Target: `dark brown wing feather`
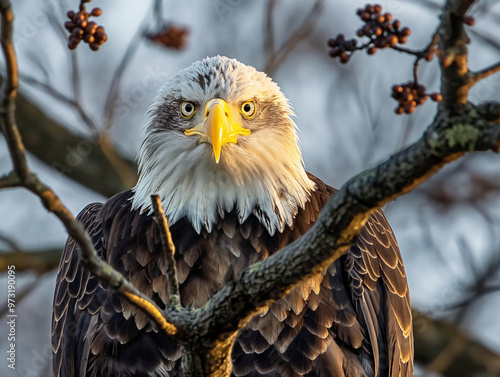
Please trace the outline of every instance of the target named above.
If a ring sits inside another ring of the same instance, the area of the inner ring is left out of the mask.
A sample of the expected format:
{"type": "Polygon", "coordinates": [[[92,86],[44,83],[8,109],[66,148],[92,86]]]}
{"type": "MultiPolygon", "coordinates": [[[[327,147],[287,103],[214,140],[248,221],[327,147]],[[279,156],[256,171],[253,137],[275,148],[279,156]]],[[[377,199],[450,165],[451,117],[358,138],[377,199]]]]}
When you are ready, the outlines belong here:
{"type": "MultiPolygon", "coordinates": [[[[338,377],[375,376],[411,376],[413,365],[411,315],[405,274],[396,241],[383,215],[377,211],[362,231],[355,246],[320,276],[293,289],[287,296],[253,319],[241,333],[233,351],[233,374],[237,376],[334,376],[338,377]]],[[[83,269],[79,262],[74,241],[68,240],[59,271],[54,302],[53,336],[54,376],[178,376],[180,348],[161,334],[156,333],[145,315],[102,286],[83,269]]],[[[228,213],[218,221],[213,232],[197,233],[185,218],[170,227],[176,247],[176,259],[183,305],[200,307],[219,289],[232,279],[237,278],[245,267],[274,253],[306,232],[315,221],[321,208],[335,191],[310,174],[318,187],[305,207],[299,211],[295,224],[282,233],[271,236],[253,215],[240,225],[234,212],[228,213]]],[[[91,204],[78,216],[88,230],[101,257],[129,278],[132,283],[163,307],[168,299],[165,274],[165,264],[158,233],[150,215],[130,210],[131,191],[113,197],[104,204],[91,204]]]]}
{"type": "MultiPolygon", "coordinates": [[[[74,240],[69,238],[66,244],[60,263],[54,297],[52,331],[53,369],[54,376],[79,376],[77,370],[82,362],[85,363],[84,348],[83,342],[77,342],[72,339],[82,340],[88,328],[91,317],[84,313],[97,313],[101,306],[98,293],[98,281],[89,274],[80,264],[74,240]]],[[[94,221],[101,207],[102,203],[93,203],[84,208],[77,218],[86,228],[93,240],[97,240],[100,232],[100,225],[94,221]]],[[[99,242],[94,242],[96,249],[100,251],[99,242]]]]}

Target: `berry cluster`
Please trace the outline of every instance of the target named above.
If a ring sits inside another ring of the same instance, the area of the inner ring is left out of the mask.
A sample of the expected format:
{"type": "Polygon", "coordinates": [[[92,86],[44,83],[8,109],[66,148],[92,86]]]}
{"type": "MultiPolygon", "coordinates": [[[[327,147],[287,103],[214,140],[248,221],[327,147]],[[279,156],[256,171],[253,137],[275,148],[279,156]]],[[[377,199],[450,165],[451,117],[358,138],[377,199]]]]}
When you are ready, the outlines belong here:
{"type": "Polygon", "coordinates": [[[434,101],[438,102],[442,100],[442,95],[438,93],[429,94],[424,91],[426,90],[425,86],[419,84],[413,81],[409,81],[408,83],[404,84],[394,85],[392,89],[392,96],[399,104],[395,110],[396,114],[400,114],[404,113],[409,114],[413,113],[416,107],[424,103],[427,99],[429,97],[434,101]]]}
{"type": "Polygon", "coordinates": [[[189,33],[189,29],[173,25],[166,25],[163,29],[159,31],[154,33],[146,34],[146,38],[153,42],[157,43],[167,48],[170,48],[178,50],[185,48],[186,44],[186,37],[189,33]]]}
{"type": "Polygon", "coordinates": [[[369,48],[367,50],[367,54],[374,54],[378,48],[395,47],[397,43],[402,44],[406,43],[408,37],[411,33],[410,29],[406,27],[401,28],[401,24],[399,20],[393,20],[392,13],[382,13],[382,7],[377,4],[375,5],[367,4],[364,9],[360,8],[357,12],[358,15],[364,23],[366,24],[357,31],[358,37],[366,37],[370,38],[369,48]]]}
{"type": "Polygon", "coordinates": [[[382,7],[377,4],[373,5],[369,4],[362,8],[358,9],[357,14],[365,24],[357,32],[357,37],[368,37],[370,41],[358,47],[356,39],[345,40],[344,34],[338,34],[337,37],[328,41],[328,45],[332,48],[329,53],[331,57],[339,58],[341,63],[347,63],[354,52],[358,50],[366,49],[368,54],[374,54],[378,48],[394,48],[398,44],[404,44],[411,33],[410,29],[406,27],[401,28],[401,23],[398,19],[393,21],[393,17],[391,13],[382,13],[382,7]]]}
{"type": "Polygon", "coordinates": [[[334,57],[339,57],[341,63],[347,63],[355,50],[357,50],[357,42],[355,39],[345,40],[344,34],[338,34],[335,39],[329,39],[328,45],[332,48],[329,53],[331,57],[336,58],[334,57]]]}
{"type": "Polygon", "coordinates": [[[71,49],[75,49],[81,41],[88,44],[91,49],[95,51],[107,40],[107,36],[103,27],[98,25],[93,21],[89,21],[90,16],[98,17],[102,14],[102,10],[99,8],[94,8],[90,13],[85,10],[85,3],[92,0],[81,0],[80,9],[78,12],[70,11],[66,14],[70,21],[65,22],[64,26],[70,33],[68,40],[68,47],[71,49]]]}

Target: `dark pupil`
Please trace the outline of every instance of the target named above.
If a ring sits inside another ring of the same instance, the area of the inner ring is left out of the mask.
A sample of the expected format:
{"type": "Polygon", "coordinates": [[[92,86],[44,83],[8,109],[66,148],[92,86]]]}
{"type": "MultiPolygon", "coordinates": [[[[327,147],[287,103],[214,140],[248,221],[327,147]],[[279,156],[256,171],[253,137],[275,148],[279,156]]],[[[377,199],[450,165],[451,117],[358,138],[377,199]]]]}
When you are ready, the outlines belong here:
{"type": "Polygon", "coordinates": [[[244,111],[246,112],[250,112],[251,110],[251,105],[249,104],[245,104],[244,107],[244,111]]]}
{"type": "Polygon", "coordinates": [[[189,113],[189,112],[193,111],[191,110],[193,109],[191,104],[186,104],[185,107],[185,111],[189,113]]]}

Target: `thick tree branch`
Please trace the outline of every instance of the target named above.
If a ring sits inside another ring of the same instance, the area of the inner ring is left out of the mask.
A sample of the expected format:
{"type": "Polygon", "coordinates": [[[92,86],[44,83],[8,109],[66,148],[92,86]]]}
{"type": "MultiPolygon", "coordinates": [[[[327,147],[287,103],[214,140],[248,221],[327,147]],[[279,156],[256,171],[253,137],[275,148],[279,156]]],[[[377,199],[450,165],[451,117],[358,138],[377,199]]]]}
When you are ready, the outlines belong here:
{"type": "Polygon", "coordinates": [[[468,92],[472,83],[468,79],[467,45],[469,40],[465,32],[463,21],[464,15],[476,0],[447,0],[445,5],[441,14],[441,22],[438,31],[439,34],[438,47],[440,51],[441,69],[441,93],[444,97],[439,106],[441,111],[452,108],[456,104],[462,105],[466,103],[468,98],[468,92]]]}
{"type": "MultiPolygon", "coordinates": [[[[35,105],[21,95],[17,95],[16,114],[18,130],[23,136],[25,148],[49,166],[57,170],[60,174],[68,177],[97,192],[109,197],[130,187],[124,184],[116,170],[105,155],[103,146],[100,138],[88,138],[74,134],[65,127],[50,119],[35,105]],[[52,146],[47,149],[47,145],[52,146]]],[[[123,160],[131,174],[135,174],[136,168],[135,162],[117,155],[117,159],[123,160]]]]}

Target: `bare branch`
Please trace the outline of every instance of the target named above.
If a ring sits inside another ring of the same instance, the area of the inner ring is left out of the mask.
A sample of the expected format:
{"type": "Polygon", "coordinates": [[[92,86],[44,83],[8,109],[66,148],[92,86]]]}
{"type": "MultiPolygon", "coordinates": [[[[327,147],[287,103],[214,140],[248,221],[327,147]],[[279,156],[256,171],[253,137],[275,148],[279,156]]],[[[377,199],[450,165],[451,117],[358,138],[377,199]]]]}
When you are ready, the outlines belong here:
{"type": "Polygon", "coordinates": [[[463,350],[467,342],[467,336],[461,332],[456,332],[449,342],[448,345],[437,354],[434,360],[425,367],[425,371],[434,373],[441,374],[448,369],[451,364],[455,361],[458,356],[463,350]]]}
{"type": "Polygon", "coordinates": [[[7,175],[1,176],[0,179],[0,189],[6,188],[10,188],[19,187],[20,183],[20,181],[18,178],[17,174],[13,172],[7,175]]]}
{"type": "Polygon", "coordinates": [[[266,62],[266,72],[268,72],[268,65],[271,59],[274,54],[275,46],[275,37],[273,17],[274,10],[277,0],[268,0],[266,11],[264,39],[264,48],[265,56],[267,57],[266,62]]]}
{"type": "Polygon", "coordinates": [[[105,103],[104,110],[104,120],[103,131],[107,133],[109,132],[112,126],[115,113],[117,99],[118,99],[121,82],[124,72],[132,60],[134,54],[140,45],[141,37],[144,33],[145,30],[142,26],[131,40],[124,55],[123,56],[113,76],[108,93],[105,103]]]}
{"type": "Polygon", "coordinates": [[[16,265],[16,271],[20,272],[29,270],[33,270],[38,274],[42,274],[49,271],[52,271],[58,267],[62,252],[62,248],[46,249],[48,250],[29,251],[19,250],[16,252],[13,246],[14,252],[0,249],[0,271],[7,271],[7,266],[16,265]]]}
{"type": "MultiPolygon", "coordinates": [[[[12,250],[14,255],[15,254],[22,254],[23,252],[19,245],[12,239],[4,234],[0,233],[0,242],[2,242],[9,246],[12,250]]],[[[2,255],[1,255],[2,257],[4,256],[2,255]]]]}
{"type": "Polygon", "coordinates": [[[6,0],[0,0],[0,9],[2,17],[1,34],[1,42],[6,62],[8,75],[5,81],[4,95],[2,113],[2,126],[10,149],[15,171],[5,178],[18,182],[17,186],[25,187],[39,197],[46,209],[56,215],[65,227],[68,233],[79,246],[80,258],[86,268],[101,281],[105,283],[111,288],[123,294],[126,299],[150,315],[157,325],[168,334],[176,334],[176,328],[168,323],[163,316],[161,310],[155,303],[140,292],[133,286],[118,272],[98,257],[88,234],[82,225],[73,216],[60,200],[56,194],[30,171],[25,159],[25,150],[15,122],[15,99],[17,92],[17,81],[18,77],[16,57],[12,42],[12,28],[13,16],[10,2],[6,0]]]}
{"type": "Polygon", "coordinates": [[[500,72],[500,62],[498,62],[477,72],[470,72],[469,75],[469,79],[474,83],[476,83],[498,72],[500,72]]]}
{"type": "MultiPolygon", "coordinates": [[[[441,361],[448,362],[451,353],[446,356],[447,360],[443,358],[440,362],[430,367],[437,354],[462,336],[467,337],[468,335],[454,325],[442,320],[435,320],[419,312],[413,311],[413,318],[415,341],[415,358],[424,365],[428,365],[427,369],[436,368],[443,369],[441,361]]],[[[448,377],[469,377],[473,375],[478,375],[488,377],[495,377],[499,375],[500,371],[500,357],[492,351],[485,347],[479,342],[469,337],[466,343],[461,347],[453,347],[452,351],[455,357],[452,363],[449,364],[449,368],[443,371],[442,375],[448,377]]]]}
{"type": "Polygon", "coordinates": [[[265,69],[266,73],[271,74],[276,71],[277,67],[281,64],[288,55],[297,45],[311,33],[314,28],[317,19],[324,5],[324,0],[316,0],[316,1],[307,16],[298,28],[280,48],[278,51],[274,51],[274,33],[272,19],[272,13],[275,7],[276,0],[270,0],[268,7],[266,27],[266,33],[268,38],[272,38],[266,44],[267,61],[266,59],[265,69]]]}
{"type": "Polygon", "coordinates": [[[485,43],[491,47],[495,49],[500,49],[500,41],[496,38],[494,37],[481,32],[471,27],[470,32],[470,33],[478,38],[485,43]]]}
{"type": "Polygon", "coordinates": [[[106,158],[118,175],[126,188],[133,187],[137,181],[137,176],[135,170],[131,170],[129,163],[125,161],[123,157],[119,155],[116,149],[110,140],[108,135],[104,133],[100,135],[99,144],[106,158]]]}
{"type": "Polygon", "coordinates": [[[24,178],[28,177],[29,171],[24,152],[25,150],[16,124],[15,113],[15,98],[17,94],[18,86],[18,71],[15,53],[12,41],[12,25],[14,17],[11,8],[11,3],[7,0],[0,1],[1,21],[1,45],[5,59],[6,71],[6,77],[3,86],[3,98],[0,111],[3,132],[5,136],[15,171],[19,177],[24,178]]]}
{"type": "Polygon", "coordinates": [[[20,74],[20,79],[25,82],[32,85],[43,89],[46,93],[50,95],[54,98],[74,108],[78,113],[80,117],[90,130],[94,130],[94,134],[96,137],[99,133],[98,127],[94,121],[87,113],[83,108],[79,99],[71,98],[63,93],[54,88],[53,86],[47,83],[41,82],[35,78],[24,74],[20,74]]]}
{"type": "Polygon", "coordinates": [[[441,15],[441,22],[438,31],[439,34],[438,47],[441,53],[441,93],[444,99],[438,104],[441,111],[451,108],[456,105],[462,105],[468,102],[468,94],[471,84],[468,79],[468,50],[467,45],[469,41],[465,31],[463,20],[466,13],[476,0],[447,0],[441,15]]]}
{"type": "Polygon", "coordinates": [[[179,287],[177,275],[175,259],[174,260],[175,248],[169,228],[168,223],[163,210],[160,198],[158,195],[152,195],[151,198],[154,211],[154,220],[158,226],[160,233],[163,249],[165,251],[167,258],[167,277],[169,297],[169,306],[175,307],[180,306],[180,300],[179,287]]]}
{"type": "Polygon", "coordinates": [[[152,320],[158,325],[159,329],[163,330],[167,335],[172,336],[176,335],[178,330],[176,326],[172,324],[167,321],[162,313],[161,309],[157,307],[157,305],[144,295],[140,294],[131,286],[126,289],[120,289],[119,292],[122,293],[125,298],[133,304],[147,313],[152,320]],[[137,293],[130,292],[128,288],[132,287],[137,293]]]}

